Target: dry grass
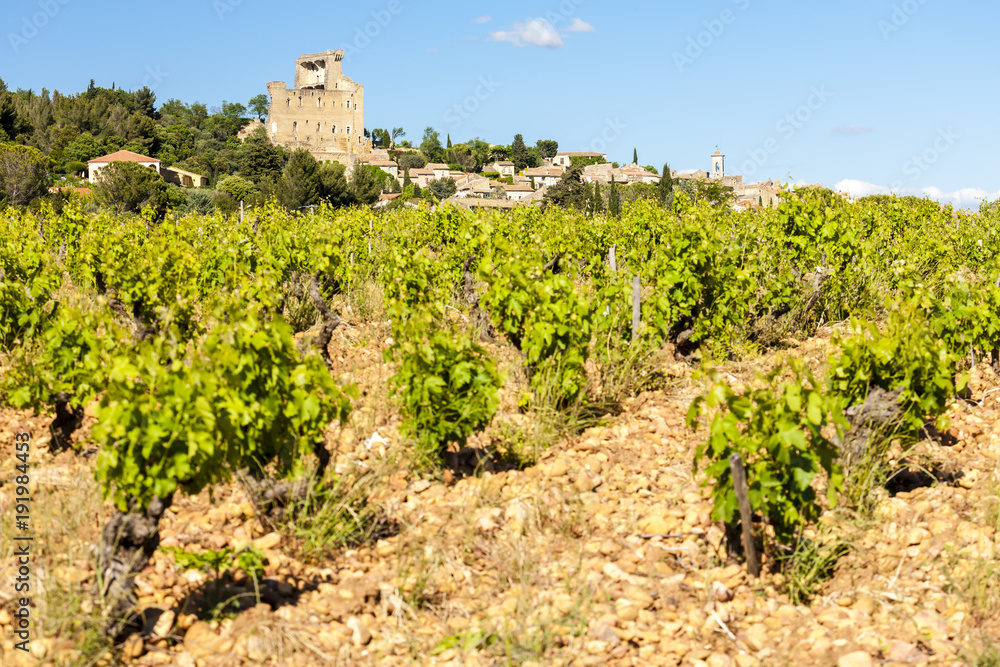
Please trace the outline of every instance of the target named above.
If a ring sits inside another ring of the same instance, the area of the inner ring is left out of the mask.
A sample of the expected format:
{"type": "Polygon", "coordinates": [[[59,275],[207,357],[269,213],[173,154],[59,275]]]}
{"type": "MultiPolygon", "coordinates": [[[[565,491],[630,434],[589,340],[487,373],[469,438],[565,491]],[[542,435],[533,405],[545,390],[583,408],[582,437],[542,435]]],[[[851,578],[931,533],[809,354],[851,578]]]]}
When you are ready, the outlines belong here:
{"type": "MultiPolygon", "coordinates": [[[[111,643],[103,634],[104,621],[92,597],[96,585],[96,554],[93,547],[108,516],[108,507],[102,503],[100,489],[89,472],[75,463],[57,464],[47,462],[31,468],[34,489],[30,516],[32,541],[31,592],[38,625],[33,627],[31,641],[45,646],[50,660],[59,665],[91,664],[111,649],[111,643]]],[[[0,523],[0,544],[4,544],[4,562],[13,562],[15,528],[13,518],[14,508],[4,493],[4,518],[0,523]]],[[[13,612],[12,601],[5,601],[2,607],[13,612]]],[[[14,591],[12,584],[4,590],[14,591]]],[[[38,457],[36,444],[34,458],[38,457]]]]}

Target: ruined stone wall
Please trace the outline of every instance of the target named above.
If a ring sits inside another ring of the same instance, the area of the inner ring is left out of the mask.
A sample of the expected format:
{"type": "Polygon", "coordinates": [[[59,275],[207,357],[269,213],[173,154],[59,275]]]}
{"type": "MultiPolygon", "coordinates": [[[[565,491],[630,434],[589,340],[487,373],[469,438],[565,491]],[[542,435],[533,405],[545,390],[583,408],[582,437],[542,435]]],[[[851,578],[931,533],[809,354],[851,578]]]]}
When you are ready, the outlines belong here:
{"type": "Polygon", "coordinates": [[[271,142],[291,149],[304,148],[319,160],[337,160],[349,166],[357,156],[372,153],[371,140],[364,136],[364,87],[341,73],[338,52],[329,52],[300,57],[297,61],[296,80],[302,88],[288,88],[284,82],[270,81],[267,86],[270,97],[267,130],[271,142]]]}

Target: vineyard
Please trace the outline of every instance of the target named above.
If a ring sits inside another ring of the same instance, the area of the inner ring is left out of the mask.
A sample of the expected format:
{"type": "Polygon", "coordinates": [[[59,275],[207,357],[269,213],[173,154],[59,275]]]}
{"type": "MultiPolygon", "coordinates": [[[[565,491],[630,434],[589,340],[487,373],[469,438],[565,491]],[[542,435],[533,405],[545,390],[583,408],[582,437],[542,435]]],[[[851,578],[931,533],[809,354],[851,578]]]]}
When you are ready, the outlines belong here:
{"type": "Polygon", "coordinates": [[[692,665],[843,664],[1000,664],[1000,514],[1000,375],[1000,210],[956,211],[927,200],[878,196],[850,202],[823,190],[802,190],[771,209],[733,213],[677,195],[671,210],[649,200],[627,204],[617,218],[530,207],[480,214],[457,209],[375,211],[324,207],[296,216],[272,203],[246,216],[84,214],[79,205],[0,212],[0,545],[0,644],[3,664],[641,664],[692,665]],[[17,538],[32,535],[30,651],[18,650],[17,538]],[[733,473],[736,455],[745,467],[746,487],[733,473]],[[752,520],[744,524],[739,501],[748,499],[752,520]]]}

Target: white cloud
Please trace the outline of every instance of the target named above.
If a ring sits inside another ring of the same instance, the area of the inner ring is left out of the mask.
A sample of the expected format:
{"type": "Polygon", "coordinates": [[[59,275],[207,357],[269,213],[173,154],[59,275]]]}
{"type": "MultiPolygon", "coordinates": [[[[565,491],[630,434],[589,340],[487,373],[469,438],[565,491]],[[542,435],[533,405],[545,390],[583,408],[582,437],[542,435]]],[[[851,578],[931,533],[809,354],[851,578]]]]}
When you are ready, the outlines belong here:
{"type": "Polygon", "coordinates": [[[872,128],[853,125],[843,125],[833,128],[833,133],[841,135],[853,135],[873,132],[872,128]]]}
{"type": "Polygon", "coordinates": [[[877,194],[889,194],[889,188],[870,183],[863,181],[851,179],[845,179],[835,184],[834,190],[846,193],[854,198],[877,194]]]}
{"type": "Polygon", "coordinates": [[[519,47],[528,45],[556,49],[563,48],[564,44],[560,35],[547,20],[541,18],[537,19],[530,19],[523,23],[517,21],[513,25],[512,30],[492,32],[490,37],[495,41],[502,41],[509,42],[519,47]]]}
{"type": "Polygon", "coordinates": [[[484,24],[492,21],[492,17],[490,15],[486,15],[476,18],[474,21],[475,24],[484,24]]]}
{"type": "Polygon", "coordinates": [[[983,200],[992,201],[1000,198],[1000,192],[989,193],[979,188],[962,188],[952,192],[944,192],[938,188],[933,186],[924,188],[920,193],[938,201],[953,203],[954,206],[964,208],[977,208],[983,200]]]}
{"type": "Polygon", "coordinates": [[[569,32],[592,33],[597,30],[590,24],[575,16],[570,26],[566,30],[569,32]]]}
{"type": "Polygon", "coordinates": [[[834,186],[834,190],[846,192],[852,197],[862,197],[875,194],[885,194],[910,195],[920,197],[926,197],[944,203],[949,203],[958,208],[978,208],[979,204],[984,200],[992,201],[1000,198],[1000,191],[991,193],[978,188],[961,188],[955,191],[947,192],[937,187],[931,186],[920,188],[904,188],[892,190],[888,187],[852,179],[846,179],[839,182],[834,186]]]}

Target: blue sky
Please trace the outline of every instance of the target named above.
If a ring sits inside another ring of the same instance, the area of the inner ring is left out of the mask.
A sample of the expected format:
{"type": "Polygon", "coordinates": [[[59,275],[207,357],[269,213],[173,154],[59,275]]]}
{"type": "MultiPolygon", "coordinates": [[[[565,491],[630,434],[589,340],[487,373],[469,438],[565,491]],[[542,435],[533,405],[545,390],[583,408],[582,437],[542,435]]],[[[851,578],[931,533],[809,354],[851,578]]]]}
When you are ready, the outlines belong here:
{"type": "Polygon", "coordinates": [[[365,86],[367,127],[404,126],[408,138],[418,143],[424,127],[432,126],[456,142],[478,136],[495,143],[509,143],[518,132],[530,143],[542,138],[559,140],[561,150],[605,150],[612,161],[629,162],[636,147],[642,164],[706,170],[717,144],[726,156],[726,171],[746,179],[819,183],[861,194],[885,191],[928,195],[967,206],[999,196],[996,68],[1000,49],[994,35],[1000,12],[997,3],[930,0],[848,0],[814,3],[773,0],[712,0],[708,2],[562,0],[491,3],[407,0],[267,2],[263,0],[194,0],[176,3],[64,0],[5,0],[0,75],[12,87],[81,92],[92,77],[101,85],[134,88],[149,84],[161,102],[171,98],[217,106],[224,100],[245,102],[272,80],[292,81],[296,56],[336,47],[348,49],[344,72],[365,86]]]}

